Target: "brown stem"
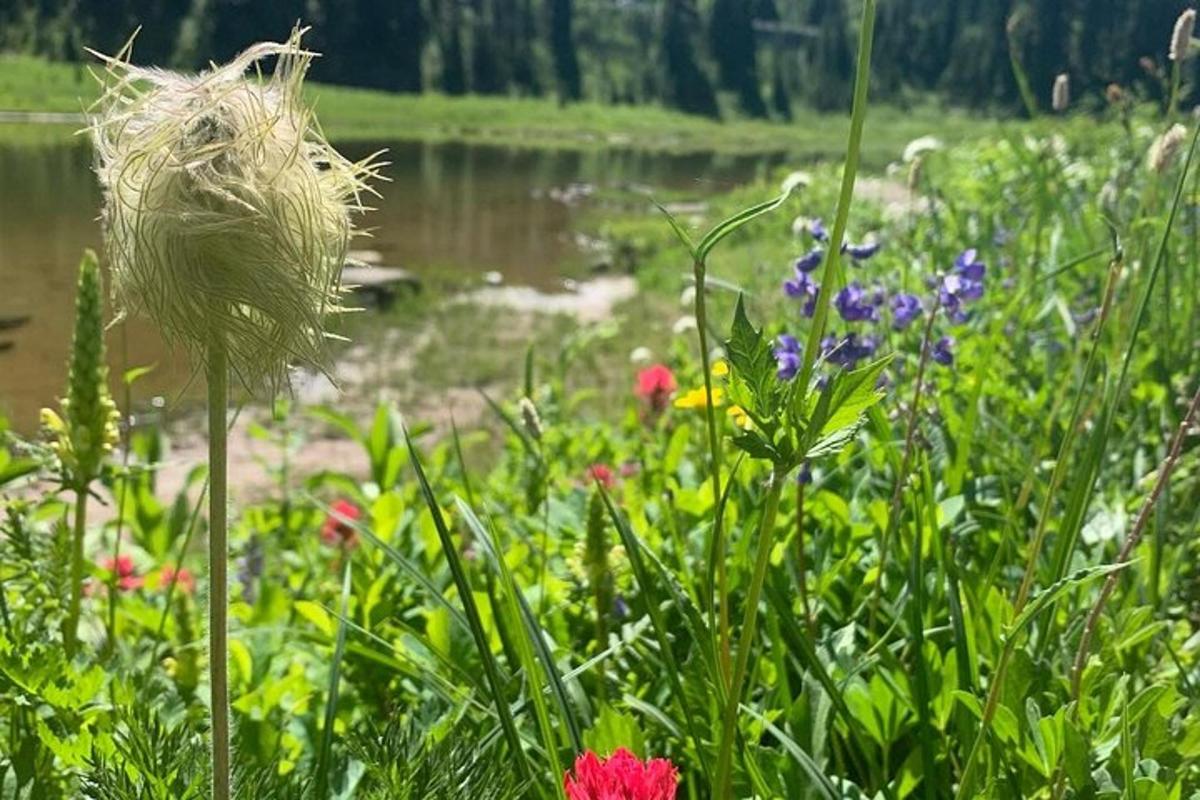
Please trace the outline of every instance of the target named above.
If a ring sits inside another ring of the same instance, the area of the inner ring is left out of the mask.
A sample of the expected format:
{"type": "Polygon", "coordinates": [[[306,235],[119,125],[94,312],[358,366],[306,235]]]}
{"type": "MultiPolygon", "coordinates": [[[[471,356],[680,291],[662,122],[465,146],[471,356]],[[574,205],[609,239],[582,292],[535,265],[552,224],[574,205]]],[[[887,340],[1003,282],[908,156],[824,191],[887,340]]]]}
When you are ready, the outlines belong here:
{"type": "MultiPolygon", "coordinates": [[[[1200,406],[1200,389],[1198,389],[1171,441],[1168,453],[1159,467],[1158,476],[1149,496],[1145,500],[1117,558],[1115,565],[1125,564],[1141,539],[1151,514],[1167,485],[1181,453],[1183,442],[1200,406]]],[[[1109,574],[1096,601],[1087,618],[1074,663],[1072,678],[1072,693],[1077,702],[1080,697],[1082,673],[1089,655],[1091,642],[1100,617],[1109,598],[1115,589],[1120,574],[1119,570],[1109,574]]]]}

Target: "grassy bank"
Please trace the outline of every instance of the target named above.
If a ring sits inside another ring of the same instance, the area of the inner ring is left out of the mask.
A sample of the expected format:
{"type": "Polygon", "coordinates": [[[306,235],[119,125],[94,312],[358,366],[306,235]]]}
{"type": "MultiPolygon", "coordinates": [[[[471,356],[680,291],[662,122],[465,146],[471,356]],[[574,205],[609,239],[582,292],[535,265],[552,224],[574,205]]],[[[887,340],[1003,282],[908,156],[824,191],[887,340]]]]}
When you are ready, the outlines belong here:
{"type": "MultiPolygon", "coordinates": [[[[587,102],[560,107],[553,99],[501,97],[449,97],[437,94],[403,95],[317,84],[310,88],[328,135],[337,140],[365,139],[452,140],[570,148],[617,146],[672,152],[711,150],[734,153],[780,151],[805,159],[837,158],[843,152],[847,126],[846,114],[823,114],[798,108],[796,119],[788,124],[740,119],[719,122],[654,106],[611,106],[587,102]]],[[[54,63],[24,56],[0,55],[0,111],[77,113],[95,98],[96,87],[85,66],[54,63]]],[[[996,121],[930,105],[909,109],[881,107],[872,110],[867,126],[866,163],[881,166],[913,138],[935,132],[949,142],[977,138],[995,129],[996,121]]],[[[16,131],[17,125],[0,126],[0,138],[36,139],[29,131],[16,131]]],[[[64,135],[42,130],[40,137],[64,135]]]]}

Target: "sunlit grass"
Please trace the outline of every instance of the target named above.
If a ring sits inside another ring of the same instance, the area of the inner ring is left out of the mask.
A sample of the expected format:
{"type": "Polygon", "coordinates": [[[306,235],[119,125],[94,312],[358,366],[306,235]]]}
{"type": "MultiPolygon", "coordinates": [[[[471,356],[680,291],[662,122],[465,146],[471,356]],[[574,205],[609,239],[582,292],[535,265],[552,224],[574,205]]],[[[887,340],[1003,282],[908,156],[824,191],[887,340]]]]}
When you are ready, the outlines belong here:
{"type": "MultiPolygon", "coordinates": [[[[439,94],[403,95],[313,83],[309,88],[329,137],[343,141],[355,139],[455,140],[556,148],[627,147],[660,151],[787,152],[803,159],[833,159],[842,156],[849,124],[844,113],[824,114],[797,108],[797,118],[788,123],[735,119],[723,122],[684,114],[658,106],[617,106],[586,102],[561,107],[554,99],[479,96],[451,97],[439,94]]],[[[84,65],[53,63],[26,56],[0,55],[0,111],[78,113],[95,98],[96,88],[84,65]]],[[[930,101],[914,108],[874,107],[868,115],[863,158],[869,166],[881,167],[914,138],[934,133],[948,142],[967,140],[995,131],[995,120],[943,108],[930,101]]],[[[27,139],[63,136],[61,129],[33,135],[16,125],[0,126],[0,141],[14,136],[27,139]]]]}

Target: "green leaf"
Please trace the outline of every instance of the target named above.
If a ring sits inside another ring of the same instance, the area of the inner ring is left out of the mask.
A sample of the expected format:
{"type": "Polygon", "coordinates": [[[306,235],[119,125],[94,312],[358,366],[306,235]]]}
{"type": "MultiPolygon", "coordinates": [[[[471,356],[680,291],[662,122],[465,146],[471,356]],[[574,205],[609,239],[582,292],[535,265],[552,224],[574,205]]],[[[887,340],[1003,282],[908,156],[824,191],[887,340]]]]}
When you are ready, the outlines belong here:
{"type": "Polygon", "coordinates": [[[742,710],[760,721],[769,732],[778,740],[806,774],[812,783],[812,787],[818,797],[828,800],[837,800],[843,796],[824,772],[807,752],[802,749],[795,741],[756,710],[743,705],[742,710]]]}
{"type": "Polygon", "coordinates": [[[793,187],[789,186],[778,196],[770,200],[764,201],[738,212],[719,223],[704,236],[698,245],[694,248],[697,260],[703,262],[712,248],[724,238],[757,217],[770,212],[782,206],[790,196],[793,187]]]}
{"type": "Polygon", "coordinates": [[[743,295],[739,294],[735,309],[730,338],[726,342],[726,350],[732,370],[731,379],[731,396],[746,410],[759,419],[768,419],[776,415],[775,396],[778,385],[775,362],[770,344],[764,338],[761,330],[755,328],[746,313],[743,295]]]}
{"type": "Polygon", "coordinates": [[[1118,564],[1103,565],[1081,569],[1046,588],[1032,599],[1007,629],[1006,636],[1012,638],[1020,631],[1040,612],[1054,602],[1065,592],[1096,579],[1123,569],[1136,562],[1131,561],[1118,564]]]}
{"type": "Polygon", "coordinates": [[[624,747],[640,757],[646,757],[644,738],[635,718],[630,715],[619,712],[606,704],[602,704],[600,712],[594,724],[584,734],[584,743],[588,749],[604,755],[610,754],[620,747],[624,747]]]}
{"type": "Polygon", "coordinates": [[[679,240],[687,249],[690,256],[695,260],[699,260],[696,246],[693,242],[688,234],[669,211],[663,206],[656,201],[652,201],[657,209],[664,215],[673,231],[679,240]]]}
{"type": "Polygon", "coordinates": [[[805,458],[811,459],[837,452],[851,440],[863,422],[865,413],[883,397],[884,393],[877,389],[878,378],[889,362],[891,357],[885,357],[856,370],[838,372],[828,382],[817,397],[810,414],[805,447],[805,458]]]}
{"type": "Polygon", "coordinates": [[[510,749],[509,756],[516,760],[519,773],[524,777],[531,774],[521,736],[516,727],[501,677],[501,670],[491,647],[475,598],[475,594],[459,553],[459,549],[452,536],[408,430],[402,427],[404,438],[423,498],[432,518],[443,552],[451,571],[485,675],[502,730],[510,749]]]}
{"type": "Polygon", "coordinates": [[[157,367],[157,363],[146,366],[135,367],[125,371],[122,378],[125,385],[132,386],[138,380],[153,371],[157,367]]]}
{"type": "Polygon", "coordinates": [[[328,692],[317,762],[315,769],[315,782],[321,794],[328,794],[329,788],[330,766],[339,693],[341,667],[345,652],[348,615],[351,589],[351,574],[352,560],[346,559],[341,596],[341,607],[335,645],[330,670],[328,692]]]}
{"type": "Polygon", "coordinates": [[[753,458],[768,460],[774,463],[780,459],[779,453],[772,444],[756,431],[743,431],[733,436],[732,441],[734,445],[745,452],[753,458]]]}

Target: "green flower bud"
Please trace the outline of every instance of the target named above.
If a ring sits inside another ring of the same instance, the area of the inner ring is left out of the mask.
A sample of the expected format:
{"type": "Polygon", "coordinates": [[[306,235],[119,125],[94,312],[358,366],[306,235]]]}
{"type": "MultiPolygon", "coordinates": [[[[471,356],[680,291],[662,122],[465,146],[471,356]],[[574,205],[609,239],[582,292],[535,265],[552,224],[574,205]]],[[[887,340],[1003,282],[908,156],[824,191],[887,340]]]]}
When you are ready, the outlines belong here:
{"type": "Polygon", "coordinates": [[[95,253],[87,249],[80,264],[76,304],[75,329],[70,357],[67,396],[60,401],[61,416],[48,409],[42,410],[42,423],[62,464],[64,484],[79,490],[85,490],[88,483],[100,476],[105,458],[117,442],[117,411],[109,393],[107,382],[108,370],[105,359],[103,305],[101,276],[95,253]]]}

